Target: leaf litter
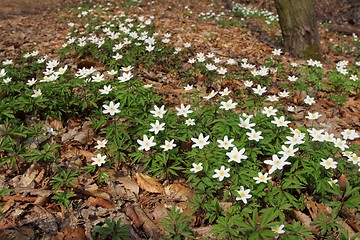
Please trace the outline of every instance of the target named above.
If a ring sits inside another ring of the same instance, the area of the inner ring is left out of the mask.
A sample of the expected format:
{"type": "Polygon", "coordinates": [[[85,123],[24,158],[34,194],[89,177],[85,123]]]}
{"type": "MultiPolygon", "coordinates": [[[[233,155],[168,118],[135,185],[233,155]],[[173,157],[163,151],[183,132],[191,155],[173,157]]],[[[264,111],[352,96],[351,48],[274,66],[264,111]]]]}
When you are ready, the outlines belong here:
{"type": "MultiPolygon", "coordinates": [[[[188,202],[193,196],[188,185],[180,183],[174,183],[164,186],[159,179],[151,177],[140,172],[133,173],[129,176],[115,177],[107,189],[100,189],[93,179],[88,178],[86,184],[78,185],[77,197],[86,197],[78,202],[80,211],[75,213],[73,208],[62,210],[53,204],[47,204],[51,192],[46,185],[49,180],[45,168],[34,163],[21,175],[14,176],[8,183],[0,182],[1,187],[6,188],[10,185],[14,188],[14,195],[0,198],[4,205],[2,209],[4,216],[0,218],[0,229],[14,233],[16,238],[33,239],[36,235],[36,231],[41,231],[44,236],[56,233],[56,239],[91,239],[91,229],[98,223],[103,221],[106,217],[121,218],[126,223],[132,224],[136,232],[131,232],[133,239],[142,239],[141,232],[145,232],[146,239],[159,238],[164,233],[156,224],[165,216],[166,210],[173,205],[189,210],[188,202]]],[[[269,53],[273,48],[254,38],[254,33],[244,28],[232,27],[225,28],[207,21],[191,18],[184,18],[182,12],[183,6],[187,5],[196,11],[205,11],[212,8],[207,1],[200,1],[194,5],[191,1],[185,1],[181,3],[168,0],[156,2],[150,7],[146,5],[139,11],[156,16],[155,26],[158,31],[163,32],[171,31],[177,38],[177,44],[182,45],[186,42],[192,42],[199,51],[210,49],[217,54],[237,59],[246,56],[252,61],[257,60],[257,56],[262,56],[269,53]]],[[[0,21],[0,30],[4,33],[12,33],[0,41],[1,57],[14,57],[23,49],[31,47],[46,50],[45,54],[56,56],[54,50],[59,48],[64,42],[63,36],[67,34],[64,24],[54,20],[54,17],[66,14],[66,10],[62,12],[17,17],[0,21]],[[33,34],[41,26],[39,34],[33,34]],[[45,22],[46,26],[41,25],[45,22]]],[[[82,145],[91,145],[97,135],[90,126],[92,122],[79,120],[66,123],[58,119],[50,119],[48,125],[60,133],[63,144],[61,151],[61,157],[76,164],[81,167],[83,161],[90,162],[94,154],[88,149],[82,149],[82,145]]],[[[323,99],[319,99],[320,103],[313,110],[319,112],[326,112],[328,117],[324,117],[321,124],[325,125],[333,130],[348,128],[360,129],[360,99],[358,95],[349,98],[343,109],[338,109],[330,103],[323,99]],[[341,114],[334,114],[338,110],[341,114]]],[[[144,72],[144,78],[161,80],[155,84],[162,95],[169,101],[177,103],[179,97],[184,91],[177,86],[178,79],[166,76],[155,69],[151,72],[144,72]]],[[[329,214],[329,210],[324,206],[308,198],[307,203],[308,214],[298,211],[294,212],[296,218],[316,233],[318,230],[311,228],[311,221],[315,219],[318,213],[329,214]]],[[[199,235],[210,239],[209,233],[211,226],[195,228],[199,235]]],[[[220,84],[234,89],[239,88],[236,81],[227,80],[220,84]]],[[[356,228],[359,232],[359,222],[352,222],[350,228],[344,220],[341,224],[351,231],[356,228]]],[[[292,59],[286,54],[283,58],[292,63],[292,59]]],[[[7,173],[1,173],[1,179],[7,179],[7,173]]],[[[303,115],[303,111],[299,108],[296,114],[303,115]]],[[[229,204],[223,203],[223,208],[228,208],[229,204]]],[[[358,217],[358,213],[347,213],[354,215],[358,217]]],[[[188,68],[184,63],[183,68],[188,68]]]]}

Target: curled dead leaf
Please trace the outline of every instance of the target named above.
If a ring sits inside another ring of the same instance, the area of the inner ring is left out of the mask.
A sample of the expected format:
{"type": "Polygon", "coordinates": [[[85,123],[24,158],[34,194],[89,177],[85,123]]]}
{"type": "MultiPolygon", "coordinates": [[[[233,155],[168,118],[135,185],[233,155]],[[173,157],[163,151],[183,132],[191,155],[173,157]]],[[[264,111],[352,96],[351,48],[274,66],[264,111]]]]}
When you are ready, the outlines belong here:
{"type": "Polygon", "coordinates": [[[104,199],[100,197],[89,197],[87,200],[89,203],[95,206],[99,206],[103,208],[110,209],[114,209],[115,207],[114,203],[111,202],[104,199]]]}
{"type": "Polygon", "coordinates": [[[124,187],[125,188],[129,190],[135,194],[138,195],[139,193],[139,185],[129,177],[121,177],[117,179],[117,180],[121,182],[124,187]]]}
{"type": "Polygon", "coordinates": [[[345,191],[346,187],[347,179],[346,175],[342,174],[338,180],[338,184],[339,184],[341,190],[344,191],[345,191]]]}
{"type": "Polygon", "coordinates": [[[54,118],[50,117],[49,120],[49,124],[54,130],[58,130],[63,129],[63,125],[62,121],[57,118],[54,118]]]}
{"type": "Polygon", "coordinates": [[[190,189],[183,185],[178,183],[175,183],[165,187],[164,192],[167,196],[171,198],[175,201],[186,201],[190,200],[193,196],[193,194],[190,189]]]}
{"type": "Polygon", "coordinates": [[[38,176],[42,168],[41,169],[40,165],[35,162],[35,163],[32,164],[22,176],[20,176],[20,179],[16,178],[12,179],[13,183],[15,187],[31,187],[35,185],[34,181],[38,176]]]}
{"type": "Polygon", "coordinates": [[[136,176],[137,182],[140,188],[146,191],[153,193],[162,193],[163,191],[162,185],[160,184],[158,179],[150,177],[150,176],[139,173],[136,173],[136,176]]]}

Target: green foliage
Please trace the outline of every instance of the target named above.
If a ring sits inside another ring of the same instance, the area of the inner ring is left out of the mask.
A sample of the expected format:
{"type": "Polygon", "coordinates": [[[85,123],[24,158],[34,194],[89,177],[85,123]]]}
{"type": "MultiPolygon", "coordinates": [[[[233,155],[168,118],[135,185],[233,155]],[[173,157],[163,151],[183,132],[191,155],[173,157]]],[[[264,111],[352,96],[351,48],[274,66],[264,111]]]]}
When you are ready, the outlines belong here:
{"type": "Polygon", "coordinates": [[[340,229],[341,227],[342,226],[338,223],[339,219],[338,220],[337,215],[332,214],[331,216],[329,216],[324,213],[322,213],[317,216],[317,218],[311,223],[314,225],[318,227],[320,231],[321,234],[325,237],[329,235],[334,230],[340,229]]]}
{"type": "Polygon", "coordinates": [[[65,169],[67,170],[60,170],[57,176],[52,177],[51,181],[49,182],[53,184],[52,190],[56,190],[59,188],[73,188],[76,186],[75,182],[74,182],[77,177],[78,173],[77,170],[69,169],[65,169]]]}
{"type": "Polygon", "coordinates": [[[227,27],[232,26],[240,27],[243,26],[243,23],[233,19],[220,19],[216,21],[216,23],[227,27]]]}
{"type": "Polygon", "coordinates": [[[130,226],[121,224],[121,218],[118,219],[118,220],[107,218],[102,225],[99,224],[92,229],[93,238],[99,240],[130,240],[129,227],[130,226]]]}
{"type": "Polygon", "coordinates": [[[172,207],[171,209],[167,211],[168,218],[163,218],[160,222],[159,224],[164,227],[164,229],[169,234],[164,237],[167,239],[179,240],[185,238],[190,239],[194,239],[194,237],[191,231],[191,228],[190,223],[192,222],[193,218],[188,216],[185,216],[185,212],[179,209],[176,209],[176,207],[172,207]]]}
{"type": "Polygon", "coordinates": [[[216,235],[218,239],[271,239],[278,235],[271,229],[274,227],[280,225],[280,222],[274,221],[275,219],[279,217],[280,211],[274,208],[270,208],[264,209],[259,213],[258,208],[253,209],[249,208],[243,209],[240,211],[233,206],[229,211],[225,212],[225,216],[221,216],[216,223],[212,231],[216,235]]]}
{"type": "Polygon", "coordinates": [[[69,193],[65,190],[66,191],[60,192],[55,193],[53,197],[52,198],[54,201],[63,206],[66,208],[69,207],[69,206],[71,202],[70,198],[74,197],[76,195],[73,193],[69,193]]]}
{"type": "MultiPolygon", "coordinates": [[[[78,196],[73,193],[79,174],[89,174],[100,186],[111,182],[112,172],[121,172],[125,168],[144,171],[167,182],[185,178],[195,195],[190,204],[198,215],[197,224],[214,224],[213,233],[218,239],[272,239],[278,235],[282,239],[306,239],[314,236],[298,222],[289,220],[289,211],[305,209],[305,196],[311,196],[315,200],[333,208],[332,216],[322,215],[313,223],[320,229],[322,238],[331,237],[338,231],[344,239],[346,234],[337,222],[342,209],[359,210],[359,165],[355,159],[360,149],[350,144],[350,139],[341,138],[323,130],[302,126],[304,119],[295,119],[299,114],[292,114],[287,107],[298,104],[308,112],[312,109],[297,96],[306,94],[316,100],[324,95],[340,106],[359,91],[358,68],[346,62],[337,63],[332,71],[324,71],[321,63],[309,60],[307,65],[287,67],[277,56],[266,57],[260,67],[246,59],[226,59],[211,52],[197,53],[190,47],[179,48],[171,43],[171,35],[155,34],[154,23],[145,17],[120,15],[112,16],[108,9],[87,3],[74,11],[80,22],[72,24],[65,47],[60,50],[61,61],[47,59],[36,52],[26,53],[12,64],[0,64],[0,167],[16,170],[19,175],[33,163],[49,168],[56,164],[60,165],[50,176],[50,185],[54,193],[52,200],[65,207],[69,207],[78,196]],[[104,163],[96,163],[91,156],[62,159],[63,150],[68,150],[61,137],[75,129],[69,126],[72,120],[89,121],[95,135],[85,143],[74,139],[70,144],[106,158],[104,163]],[[173,92],[160,95],[146,82],[149,78],[157,88],[165,87],[170,77],[176,80],[180,89],[186,84],[195,85],[195,89],[175,92],[180,95],[178,101],[171,102],[173,92]],[[67,125],[57,131],[48,128],[49,121],[55,118],[67,125]],[[77,71],[63,64],[69,57],[79,60],[77,71]],[[348,176],[347,187],[343,191],[335,181],[342,175],[348,176]],[[321,162],[331,157],[337,166],[327,167],[321,162]],[[107,139],[106,147],[94,146],[97,139],[107,139]],[[117,106],[118,113],[103,111],[112,104],[117,106]],[[336,141],[345,139],[346,148],[336,145],[336,141]],[[186,114],[181,113],[180,104],[188,107],[186,114]],[[157,108],[163,108],[164,114],[154,114],[157,108]],[[288,163],[281,166],[275,166],[276,160],[288,163]],[[324,138],[315,140],[315,130],[324,138]],[[272,106],[275,112],[268,114],[265,110],[272,106]],[[155,129],[155,124],[162,125],[163,130],[155,129]],[[223,84],[229,84],[228,92],[223,88],[223,84]],[[286,156],[286,149],[291,152],[290,145],[294,151],[286,156]],[[293,75],[298,78],[290,81],[288,77],[293,75]],[[220,85],[222,91],[216,92],[220,85]],[[77,166],[72,165],[75,158],[77,166]],[[280,96],[279,90],[286,96],[280,96]]],[[[178,239],[194,237],[190,225],[193,219],[173,206],[161,224],[168,233],[167,238],[178,239]]],[[[126,227],[113,219],[107,219],[103,225],[94,228],[93,233],[99,239],[127,239],[126,227]]],[[[269,24],[276,22],[276,18],[267,13],[239,7],[234,9],[238,16],[265,19],[269,24]]],[[[224,19],[210,13],[209,16],[225,27],[238,25],[242,23],[233,19],[224,19]]],[[[210,41],[216,40],[217,34],[210,33],[205,37],[210,41]]],[[[304,120],[317,127],[316,120],[304,120]]],[[[124,1],[127,7],[137,1],[124,1]]]]}

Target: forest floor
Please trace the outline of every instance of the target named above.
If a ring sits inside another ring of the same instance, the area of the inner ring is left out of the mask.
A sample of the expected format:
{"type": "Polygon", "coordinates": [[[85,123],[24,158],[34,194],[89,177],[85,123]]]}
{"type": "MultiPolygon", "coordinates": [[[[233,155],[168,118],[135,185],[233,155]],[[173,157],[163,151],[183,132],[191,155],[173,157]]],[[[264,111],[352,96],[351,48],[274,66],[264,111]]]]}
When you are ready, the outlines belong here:
{"type": "MultiPolygon", "coordinates": [[[[43,181],[48,183],[49,174],[43,168],[32,165],[32,167],[19,172],[19,176],[9,169],[0,173],[0,187],[19,181],[26,182],[27,187],[10,196],[0,196],[3,214],[0,218],[0,239],[6,239],[11,236],[15,239],[90,239],[91,229],[106,218],[122,218],[123,222],[132,224],[131,239],[158,239],[165,232],[156,224],[166,215],[167,205],[174,198],[173,193],[178,197],[183,195],[186,200],[181,200],[183,208],[191,215],[187,202],[192,192],[185,180],[181,179],[165,187],[164,183],[160,187],[164,193],[152,194],[150,188],[159,183],[149,180],[140,183],[133,175],[128,178],[122,177],[121,188],[111,185],[99,188],[89,180],[79,177],[79,182],[88,182],[86,191],[76,189],[78,196],[85,196],[78,207],[62,208],[49,200],[51,192],[47,186],[42,186],[43,181]],[[112,196],[123,196],[117,200],[112,196]]],[[[156,1],[145,1],[138,7],[126,7],[127,14],[154,16],[155,31],[163,33],[170,32],[175,46],[181,46],[188,41],[197,52],[212,52],[221,57],[236,59],[239,63],[243,57],[254,63],[263,64],[266,56],[271,56],[273,49],[281,49],[281,33],[278,26],[268,27],[261,19],[247,19],[241,26],[225,25],[214,20],[197,17],[202,13],[212,12],[230,14],[221,4],[206,0],[192,1],[154,0],[156,1]]],[[[26,50],[38,50],[41,55],[46,55],[50,58],[58,59],[58,51],[66,41],[65,37],[69,31],[67,19],[71,9],[81,2],[76,0],[63,1],[59,0],[45,0],[36,2],[28,0],[4,0],[0,9],[0,60],[16,59],[26,50]]],[[[353,129],[360,133],[360,94],[358,89],[351,93],[343,104],[339,105],[328,99],[325,92],[318,93],[315,105],[311,107],[311,112],[319,112],[323,115],[316,123],[304,120],[301,125],[320,127],[327,131],[340,133],[343,129],[353,129]]],[[[353,52],[349,47],[351,36],[345,36],[327,30],[326,25],[321,25],[320,30],[321,42],[324,54],[323,70],[330,73],[337,62],[347,60],[352,64],[360,59],[359,52],[353,52]]],[[[179,78],[171,74],[160,72],[155,67],[151,72],[147,72],[142,80],[153,85],[165,101],[179,105],[183,91],[180,87],[179,78]],[[163,78],[167,80],[158,81],[163,78]]],[[[199,89],[203,89],[207,92],[227,87],[232,91],[240,86],[235,80],[227,80],[209,88],[205,82],[193,83],[199,89]]],[[[294,114],[294,118],[304,118],[307,108],[299,103],[306,96],[306,92],[298,92],[298,96],[294,96],[293,103],[300,105],[294,114]]],[[[203,225],[194,227],[198,239],[209,239],[213,236],[209,233],[211,226],[203,225]]],[[[360,228],[359,214],[355,212],[345,225],[355,234],[360,228]]],[[[307,65],[305,60],[294,58],[285,52],[279,58],[287,67],[292,63],[307,65]]],[[[86,128],[82,122],[64,122],[53,120],[48,123],[55,128],[64,129],[72,124],[86,128]]],[[[74,59],[68,65],[79,64],[80,59],[74,59]]],[[[351,144],[360,144],[360,139],[355,139],[351,144]]],[[[72,135],[81,134],[80,128],[72,135]]],[[[73,148],[64,145],[64,151],[73,148]]],[[[118,173],[110,171],[114,176],[118,173]]],[[[123,168],[123,172],[130,171],[123,168]]]]}

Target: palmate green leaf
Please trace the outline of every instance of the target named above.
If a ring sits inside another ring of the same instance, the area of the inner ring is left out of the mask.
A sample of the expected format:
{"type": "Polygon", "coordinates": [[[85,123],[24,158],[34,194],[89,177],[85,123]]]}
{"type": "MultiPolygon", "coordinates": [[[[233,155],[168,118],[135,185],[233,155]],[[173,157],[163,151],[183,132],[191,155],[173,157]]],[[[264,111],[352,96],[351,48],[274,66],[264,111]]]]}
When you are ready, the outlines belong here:
{"type": "Polygon", "coordinates": [[[233,220],[232,222],[230,217],[230,219],[226,218],[228,217],[220,216],[216,223],[211,230],[211,233],[217,235],[218,239],[225,239],[228,235],[229,233],[232,237],[236,237],[239,236],[239,231],[235,231],[234,226],[235,226],[233,220]]]}
{"type": "Polygon", "coordinates": [[[240,231],[244,232],[248,232],[252,230],[253,230],[253,228],[249,223],[245,222],[241,219],[241,220],[235,222],[235,225],[238,226],[240,231]]]}
{"type": "Polygon", "coordinates": [[[250,240],[259,240],[260,238],[260,234],[257,232],[252,232],[247,239],[250,240]]]}
{"type": "Polygon", "coordinates": [[[345,207],[351,209],[357,209],[359,212],[360,208],[360,194],[355,194],[357,195],[354,195],[348,198],[344,203],[345,207]]]}
{"type": "Polygon", "coordinates": [[[353,194],[358,193],[359,193],[360,189],[360,187],[358,187],[352,188],[349,183],[346,184],[346,188],[345,192],[344,197],[348,197],[353,194]]]}
{"type": "Polygon", "coordinates": [[[282,239],[292,240],[293,239],[305,240],[306,239],[313,239],[314,237],[313,235],[308,228],[304,227],[300,222],[296,221],[292,221],[292,223],[287,225],[286,224],[286,229],[285,233],[282,237],[282,239]]]}
{"type": "Polygon", "coordinates": [[[256,207],[255,210],[253,212],[251,220],[249,220],[249,222],[251,226],[253,229],[254,230],[256,230],[257,226],[258,216],[258,210],[256,207]]]}
{"type": "Polygon", "coordinates": [[[286,197],[287,200],[291,203],[293,207],[297,208],[301,208],[302,204],[303,205],[302,203],[298,201],[298,199],[291,194],[287,192],[283,192],[285,197],[286,197]]]}
{"type": "Polygon", "coordinates": [[[354,240],[358,239],[359,236],[360,238],[360,232],[357,232],[357,233],[353,235],[350,239],[350,240],[354,240]]]}
{"type": "Polygon", "coordinates": [[[3,109],[1,112],[1,114],[9,118],[15,118],[15,117],[12,110],[7,109],[3,109]]]}
{"type": "Polygon", "coordinates": [[[268,229],[264,229],[266,230],[261,230],[259,233],[261,237],[262,240],[272,239],[278,235],[273,231],[268,229]]]}
{"type": "Polygon", "coordinates": [[[280,212],[280,211],[274,208],[266,208],[261,211],[261,214],[262,212],[261,219],[258,227],[265,228],[272,226],[278,225],[280,223],[275,223],[275,225],[271,222],[279,216],[280,212]]]}
{"type": "Polygon", "coordinates": [[[282,182],[282,188],[283,190],[290,189],[302,189],[306,187],[301,183],[301,182],[296,179],[286,178],[284,178],[282,182]]]}

